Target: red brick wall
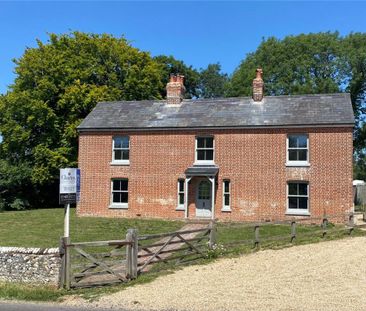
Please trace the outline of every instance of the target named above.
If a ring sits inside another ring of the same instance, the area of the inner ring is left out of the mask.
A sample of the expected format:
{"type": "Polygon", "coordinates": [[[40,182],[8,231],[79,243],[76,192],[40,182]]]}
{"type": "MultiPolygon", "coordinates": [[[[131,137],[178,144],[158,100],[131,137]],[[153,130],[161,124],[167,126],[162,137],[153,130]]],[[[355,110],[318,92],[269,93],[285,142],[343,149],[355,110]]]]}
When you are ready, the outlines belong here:
{"type": "MultiPolygon", "coordinates": [[[[310,128],[298,130],[290,129],[248,130],[182,131],[166,131],[149,133],[139,132],[123,132],[81,133],[79,141],[79,166],[81,170],[81,200],[78,206],[78,215],[118,217],[137,217],[184,218],[184,211],[176,211],[177,203],[177,180],[184,177],[185,168],[193,165],[195,152],[195,135],[213,134],[215,138],[215,163],[219,168],[215,198],[215,217],[224,220],[260,220],[285,218],[287,202],[286,191],[287,181],[302,180],[309,182],[309,202],[311,216],[319,216],[326,212],[330,214],[352,210],[352,128],[310,128]],[[310,168],[296,168],[286,167],[286,139],[288,133],[307,133],[309,137],[309,148],[310,168]],[[111,178],[129,178],[129,197],[128,210],[110,209],[111,178]],[[111,166],[112,152],[112,135],[130,135],[130,166],[111,166]],[[222,179],[231,179],[231,212],[222,212],[222,179]]],[[[189,217],[195,217],[195,201],[197,178],[193,178],[189,187],[189,217]]]]}

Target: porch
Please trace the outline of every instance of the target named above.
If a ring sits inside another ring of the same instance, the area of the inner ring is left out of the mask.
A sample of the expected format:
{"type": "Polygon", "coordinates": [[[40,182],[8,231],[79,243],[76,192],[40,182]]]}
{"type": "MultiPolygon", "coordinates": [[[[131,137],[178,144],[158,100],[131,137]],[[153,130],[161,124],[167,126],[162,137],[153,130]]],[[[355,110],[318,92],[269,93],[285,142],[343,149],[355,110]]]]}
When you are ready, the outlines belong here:
{"type": "Polygon", "coordinates": [[[193,166],[186,169],[185,173],[186,177],[185,181],[184,192],[185,197],[184,202],[185,219],[191,218],[208,219],[215,219],[215,201],[217,186],[217,176],[219,169],[216,165],[209,165],[201,166],[193,166]],[[194,213],[189,211],[194,209],[194,213]]]}

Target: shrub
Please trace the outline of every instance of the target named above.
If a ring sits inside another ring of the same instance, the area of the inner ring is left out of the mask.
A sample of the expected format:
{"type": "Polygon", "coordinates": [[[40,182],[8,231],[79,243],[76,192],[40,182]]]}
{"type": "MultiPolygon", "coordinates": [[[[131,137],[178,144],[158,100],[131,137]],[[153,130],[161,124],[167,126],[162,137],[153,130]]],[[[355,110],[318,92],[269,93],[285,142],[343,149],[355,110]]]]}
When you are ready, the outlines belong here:
{"type": "Polygon", "coordinates": [[[16,198],[13,202],[9,204],[10,209],[17,210],[24,210],[29,207],[29,203],[25,200],[18,198],[16,198]]]}

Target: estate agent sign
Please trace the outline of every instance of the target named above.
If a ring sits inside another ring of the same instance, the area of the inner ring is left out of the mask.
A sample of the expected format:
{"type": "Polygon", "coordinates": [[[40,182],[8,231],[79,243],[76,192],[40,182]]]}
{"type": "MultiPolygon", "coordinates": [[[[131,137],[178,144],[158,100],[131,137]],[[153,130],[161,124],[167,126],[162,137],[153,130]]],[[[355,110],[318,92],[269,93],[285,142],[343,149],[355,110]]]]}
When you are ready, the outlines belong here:
{"type": "Polygon", "coordinates": [[[70,204],[75,203],[79,201],[80,191],[80,169],[74,168],[65,168],[60,170],[60,187],[59,204],[70,204]]]}

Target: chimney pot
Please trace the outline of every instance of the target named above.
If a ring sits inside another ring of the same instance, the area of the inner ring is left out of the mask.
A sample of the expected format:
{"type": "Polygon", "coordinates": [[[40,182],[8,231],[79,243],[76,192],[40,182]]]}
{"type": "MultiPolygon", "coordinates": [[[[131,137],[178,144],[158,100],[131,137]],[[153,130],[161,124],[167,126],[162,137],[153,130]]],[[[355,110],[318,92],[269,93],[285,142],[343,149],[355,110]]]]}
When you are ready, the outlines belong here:
{"type": "Polygon", "coordinates": [[[257,78],[253,79],[253,100],[257,102],[259,102],[263,100],[264,94],[264,83],[262,77],[263,71],[261,68],[257,68],[259,69],[256,69],[256,77],[257,78]]]}
{"type": "Polygon", "coordinates": [[[185,89],[184,84],[184,76],[179,74],[177,75],[171,74],[170,76],[170,80],[167,84],[166,88],[167,94],[167,103],[170,104],[179,104],[183,101],[185,89]]]}
{"type": "Polygon", "coordinates": [[[170,82],[176,82],[177,77],[175,76],[177,75],[171,74],[170,75],[170,82]]]}

